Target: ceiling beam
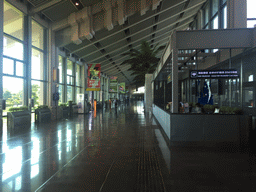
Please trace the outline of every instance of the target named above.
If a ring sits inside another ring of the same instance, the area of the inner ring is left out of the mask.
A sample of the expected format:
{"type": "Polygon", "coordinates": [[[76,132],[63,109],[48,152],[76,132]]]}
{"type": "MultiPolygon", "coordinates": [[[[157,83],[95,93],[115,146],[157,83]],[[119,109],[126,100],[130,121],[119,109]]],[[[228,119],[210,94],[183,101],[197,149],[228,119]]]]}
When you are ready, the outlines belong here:
{"type": "MultiPolygon", "coordinates": [[[[125,30],[137,25],[138,24],[155,16],[160,14],[161,12],[156,13],[158,14],[153,14],[153,15],[146,18],[136,23],[132,24],[125,28],[123,28],[123,29],[113,33],[98,40],[88,44],[72,52],[72,53],[76,53],[96,43],[104,40],[108,38],[118,34],[119,33],[124,31],[125,30]]],[[[181,11],[180,12],[173,15],[163,20],[158,22],[157,24],[159,24],[180,15],[183,12],[185,12],[193,9],[204,3],[207,0],[202,0],[202,1],[188,8],[181,11]]],[[[172,8],[187,1],[189,0],[187,0],[180,3],[179,3],[174,6],[170,7],[171,8],[172,8]]],[[[146,28],[147,29],[140,30],[143,31],[152,27],[152,24],[151,26],[146,28]]],[[[184,20],[182,20],[180,18],[179,22],[180,22],[184,20]]],[[[178,23],[178,21],[176,21],[175,24],[178,23]]],[[[193,15],[195,15],[194,13],[193,15]]],[[[187,16],[186,18],[188,18],[187,16]]]]}
{"type": "MultiPolygon", "coordinates": [[[[91,63],[101,58],[103,58],[107,55],[114,53],[119,50],[123,49],[123,48],[128,46],[126,45],[124,46],[123,46],[110,52],[106,53],[103,55],[99,57],[98,57],[95,59],[88,61],[85,62],[91,63]]],[[[144,39],[144,37],[139,40],[133,41],[135,42],[140,41],[144,39]]],[[[140,44],[136,46],[137,47],[141,46],[140,45],[140,44]]],[[[82,57],[80,58],[85,59],[85,57],[82,57]]],[[[176,24],[172,24],[169,26],[174,25],[176,24]]],[[[191,16],[189,17],[187,18],[189,18],[193,17],[191,16]]],[[[189,24],[187,23],[185,24],[183,25],[185,25],[189,24]]],[[[160,41],[155,42],[154,44],[158,42],[160,41]]],[[[166,37],[169,38],[169,37],[170,36],[166,37]]],[[[135,48],[134,46],[133,50],[135,48]]],[[[185,18],[184,19],[185,21],[185,18]]]]}
{"type": "MultiPolygon", "coordinates": [[[[121,60],[126,57],[129,57],[127,56],[129,55],[125,56],[114,61],[115,63],[120,60],[121,60]]],[[[186,24],[191,22],[189,20],[187,23],[177,27],[176,29],[177,29],[186,25],[188,25],[186,24]]],[[[104,65],[101,63],[103,67],[105,67],[111,65],[113,62],[109,63],[104,65]]],[[[169,31],[166,33],[164,34],[170,33],[171,35],[171,33],[174,29],[170,31],[169,31]]],[[[110,60],[106,59],[102,62],[108,61],[110,60]]],[[[106,68],[108,69],[114,67],[112,66],[110,67],[106,68]]],[[[163,35],[161,35],[156,38],[159,38],[161,36],[163,35]]],[[[135,48],[138,47],[137,45],[135,48]]],[[[157,43],[156,41],[155,43],[157,43]]],[[[123,51],[122,53],[124,53],[123,51]]]]}
{"type": "Polygon", "coordinates": [[[40,6],[32,8],[29,12],[30,14],[34,14],[45,10],[51,7],[52,9],[52,7],[64,2],[68,0],[53,0],[49,1],[46,1],[48,2],[40,6]]]}
{"type": "MultiPolygon", "coordinates": [[[[132,38],[133,36],[138,34],[141,33],[141,31],[139,31],[137,32],[127,36],[104,47],[99,48],[101,49],[105,49],[114,45],[123,41],[127,41],[125,40],[130,37],[132,38]]],[[[144,36],[144,37],[130,43],[130,44],[140,41],[145,38],[148,37],[150,37],[152,34],[160,32],[171,27],[174,24],[169,24],[171,25],[168,25],[154,32],[152,32],[144,36]]],[[[95,50],[97,51],[94,51],[84,57],[82,58],[84,58],[91,55],[95,53],[98,53],[99,51],[100,50],[95,50]]],[[[195,19],[191,19],[190,21],[178,27],[179,28],[185,25],[187,25],[187,23],[189,23],[193,21],[195,19]]],[[[159,37],[164,35],[171,32],[169,32],[169,31],[165,33],[160,35],[161,36],[159,36],[155,38],[159,38],[159,37]]],[[[154,24],[147,28],[149,28],[149,29],[154,25],[156,24],[154,24]]],[[[76,53],[76,51],[71,52],[74,53],[76,53]]],[[[125,46],[121,46],[123,47],[127,46],[126,44],[125,46]]],[[[145,29],[141,30],[143,31],[145,29]]]]}

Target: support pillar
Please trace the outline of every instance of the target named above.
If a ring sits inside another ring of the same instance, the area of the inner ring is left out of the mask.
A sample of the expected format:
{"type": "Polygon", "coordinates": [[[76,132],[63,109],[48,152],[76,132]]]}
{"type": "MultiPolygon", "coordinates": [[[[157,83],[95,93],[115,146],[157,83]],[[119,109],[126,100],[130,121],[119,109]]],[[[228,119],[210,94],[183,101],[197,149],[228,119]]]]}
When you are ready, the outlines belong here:
{"type": "Polygon", "coordinates": [[[247,28],[247,0],[227,0],[227,12],[228,24],[228,28],[247,28]]]}
{"type": "Polygon", "coordinates": [[[23,98],[25,98],[23,101],[25,106],[29,106],[29,110],[31,110],[31,106],[30,108],[28,101],[31,97],[31,76],[32,60],[31,62],[32,54],[32,18],[31,16],[27,16],[26,15],[24,24],[25,42],[27,42],[28,43],[24,45],[24,58],[26,65],[25,64],[26,72],[26,77],[24,81],[24,85],[23,88],[24,92],[23,94],[23,98]]]}
{"type": "Polygon", "coordinates": [[[178,82],[178,49],[176,47],[176,31],[174,31],[172,37],[171,45],[172,61],[172,109],[172,113],[178,113],[178,107],[179,103],[178,98],[178,87],[179,89],[178,82]]]}
{"type": "Polygon", "coordinates": [[[47,104],[51,110],[52,112],[52,120],[56,120],[57,118],[57,113],[58,101],[54,101],[53,98],[53,94],[57,92],[58,92],[57,83],[57,78],[54,79],[54,71],[57,70],[58,66],[58,59],[57,50],[55,44],[55,31],[54,33],[50,27],[48,35],[48,41],[49,49],[48,54],[49,52],[48,59],[48,70],[49,68],[48,75],[48,83],[49,81],[48,90],[48,100],[47,104]]]}
{"type": "MultiPolygon", "coordinates": [[[[2,126],[3,128],[2,119],[2,107],[3,91],[3,84],[2,79],[3,63],[3,19],[4,9],[3,5],[4,7],[4,2],[2,1],[0,1],[0,107],[1,105],[0,112],[0,135],[2,135],[2,126]]],[[[1,178],[0,185],[2,181],[1,177],[3,176],[0,176],[0,180],[1,178]]],[[[2,170],[2,168],[0,168],[0,170],[2,170]]],[[[0,172],[1,173],[3,171],[0,172]]]]}
{"type": "Polygon", "coordinates": [[[146,74],[145,77],[145,91],[144,95],[145,105],[145,110],[146,112],[150,112],[152,110],[153,98],[152,82],[153,78],[153,74],[146,74]]]}

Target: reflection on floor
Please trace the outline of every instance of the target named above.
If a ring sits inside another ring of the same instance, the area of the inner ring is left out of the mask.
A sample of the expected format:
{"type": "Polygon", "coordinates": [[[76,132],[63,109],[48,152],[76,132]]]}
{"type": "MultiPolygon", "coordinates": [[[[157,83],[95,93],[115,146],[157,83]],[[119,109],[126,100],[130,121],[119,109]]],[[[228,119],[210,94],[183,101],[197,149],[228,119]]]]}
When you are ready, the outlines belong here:
{"type": "Polygon", "coordinates": [[[228,191],[256,191],[255,181],[256,177],[255,154],[218,152],[207,148],[191,148],[173,147],[169,149],[158,126],[150,115],[144,113],[142,102],[135,102],[128,104],[122,104],[116,109],[97,111],[96,115],[92,113],[71,118],[67,120],[55,121],[40,125],[32,125],[31,132],[9,136],[5,128],[3,132],[0,149],[1,191],[7,192],[12,191],[43,191],[48,192],[55,191],[111,191],[228,191]]]}

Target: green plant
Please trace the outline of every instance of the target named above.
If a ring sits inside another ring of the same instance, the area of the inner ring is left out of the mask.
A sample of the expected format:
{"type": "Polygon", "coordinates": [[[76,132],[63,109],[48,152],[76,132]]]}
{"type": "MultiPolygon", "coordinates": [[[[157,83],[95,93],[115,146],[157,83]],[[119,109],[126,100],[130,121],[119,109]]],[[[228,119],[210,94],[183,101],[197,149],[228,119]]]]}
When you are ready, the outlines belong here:
{"type": "Polygon", "coordinates": [[[209,110],[214,110],[215,108],[215,106],[214,105],[206,104],[204,105],[204,109],[209,110]]]}
{"type": "Polygon", "coordinates": [[[69,105],[66,103],[60,103],[59,106],[62,107],[67,107],[69,105]]]}
{"type": "Polygon", "coordinates": [[[221,107],[220,108],[220,112],[226,114],[233,114],[234,113],[234,109],[231,107],[227,106],[223,106],[221,107]]]}
{"type": "Polygon", "coordinates": [[[40,105],[36,108],[38,109],[42,109],[47,108],[49,107],[46,105],[40,105]]]}
{"type": "Polygon", "coordinates": [[[242,108],[236,107],[233,108],[233,113],[238,115],[242,115],[243,113],[243,112],[242,108]]]}
{"type": "Polygon", "coordinates": [[[147,41],[143,41],[142,40],[141,45],[139,50],[132,49],[128,52],[127,52],[121,55],[124,56],[129,56],[129,59],[126,60],[121,63],[121,65],[130,65],[130,69],[129,67],[128,71],[132,71],[132,74],[130,74],[135,76],[133,80],[135,85],[138,86],[136,87],[143,86],[145,83],[145,74],[154,72],[160,59],[156,57],[159,52],[165,48],[165,46],[160,46],[159,48],[157,43],[153,48],[147,41]]]}
{"type": "Polygon", "coordinates": [[[28,107],[26,106],[22,106],[20,107],[13,107],[9,108],[10,113],[11,112],[22,111],[28,110],[28,107]]]}
{"type": "Polygon", "coordinates": [[[228,109],[227,110],[227,106],[221,106],[220,108],[220,112],[223,113],[227,113],[228,109]]]}
{"type": "Polygon", "coordinates": [[[188,102],[189,106],[194,107],[195,107],[195,104],[197,103],[193,102],[188,102]]]}

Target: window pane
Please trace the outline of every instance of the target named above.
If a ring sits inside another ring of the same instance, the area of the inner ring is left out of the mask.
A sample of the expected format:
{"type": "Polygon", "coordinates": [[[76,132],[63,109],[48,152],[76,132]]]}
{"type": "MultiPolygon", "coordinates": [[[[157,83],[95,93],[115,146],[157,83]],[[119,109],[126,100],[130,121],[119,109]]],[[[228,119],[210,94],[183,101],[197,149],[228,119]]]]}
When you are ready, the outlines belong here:
{"type": "Polygon", "coordinates": [[[209,9],[209,4],[208,4],[205,9],[205,24],[204,22],[205,26],[208,22],[209,20],[209,11],[210,7],[209,9]]]}
{"type": "Polygon", "coordinates": [[[24,38],[24,27],[23,25],[24,21],[24,17],[22,13],[23,12],[21,12],[9,4],[4,1],[4,33],[8,34],[17,38],[21,40],[25,39],[24,38]]]}
{"type": "Polygon", "coordinates": [[[251,87],[245,87],[244,90],[244,99],[243,106],[248,107],[252,107],[254,106],[253,99],[253,88],[251,87]]]}
{"type": "Polygon", "coordinates": [[[14,58],[21,60],[23,60],[23,44],[8,37],[4,36],[3,42],[4,44],[4,48],[3,55],[4,55],[14,58]]]}
{"type": "Polygon", "coordinates": [[[9,109],[11,107],[15,107],[22,106],[23,104],[23,80],[22,78],[18,78],[12,77],[3,76],[3,97],[6,101],[6,110],[5,110],[3,115],[6,115],[6,113],[9,109]]]}
{"type": "Polygon", "coordinates": [[[213,20],[213,29],[218,29],[219,28],[218,21],[218,16],[216,16],[213,20]]]}
{"type": "Polygon", "coordinates": [[[73,69],[73,65],[72,61],[68,60],[67,61],[67,75],[72,75],[73,73],[72,74],[73,69]]]}
{"type": "Polygon", "coordinates": [[[77,87],[76,88],[76,94],[80,94],[80,92],[81,88],[77,87]]]}
{"type": "Polygon", "coordinates": [[[59,73],[59,83],[63,83],[63,76],[62,78],[63,72],[62,74],[63,66],[63,57],[59,56],[59,67],[58,65],[59,73]]]}
{"type": "Polygon", "coordinates": [[[80,65],[77,65],[76,70],[76,86],[80,86],[80,69],[81,69],[80,65]]]}
{"type": "Polygon", "coordinates": [[[59,90],[58,88],[59,96],[59,103],[63,103],[63,97],[62,99],[63,95],[63,85],[59,85],[59,90]]]}
{"type": "Polygon", "coordinates": [[[19,76],[24,76],[24,64],[20,62],[16,62],[16,75],[19,76]]]}
{"type": "Polygon", "coordinates": [[[67,84],[71,85],[75,84],[73,82],[73,77],[69,76],[67,76],[67,84]]]}
{"type": "Polygon", "coordinates": [[[44,82],[36,81],[31,81],[32,91],[32,96],[30,96],[34,99],[34,103],[35,107],[40,106],[38,105],[42,105],[44,104],[43,100],[43,96],[44,90],[43,92],[44,86],[44,82]]]}
{"type": "Polygon", "coordinates": [[[223,10],[223,12],[224,16],[223,14],[224,22],[223,20],[224,23],[224,29],[228,28],[227,27],[227,6],[225,6],[223,10]]]}
{"type": "Polygon", "coordinates": [[[212,0],[212,16],[218,12],[218,1],[220,0],[212,0]]]}
{"type": "Polygon", "coordinates": [[[43,68],[44,70],[43,59],[43,53],[35,49],[32,49],[32,73],[31,75],[32,79],[44,80],[44,72],[43,68]]]}
{"type": "Polygon", "coordinates": [[[222,4],[226,3],[227,0],[222,0],[222,4]]]}
{"type": "Polygon", "coordinates": [[[256,11],[255,13],[256,1],[254,0],[247,0],[247,18],[256,18],[256,11]]]}
{"type": "Polygon", "coordinates": [[[72,97],[73,93],[73,87],[71,86],[67,86],[67,101],[73,101],[73,95],[72,97]]]}
{"type": "Polygon", "coordinates": [[[256,20],[248,20],[247,23],[247,27],[250,28],[254,28],[254,25],[256,25],[256,20]]]}
{"type": "Polygon", "coordinates": [[[40,25],[34,21],[32,21],[32,45],[43,50],[44,48],[44,28],[40,25]]]}
{"type": "Polygon", "coordinates": [[[14,75],[14,61],[10,59],[4,58],[3,59],[3,73],[5,74],[14,75]]]}

